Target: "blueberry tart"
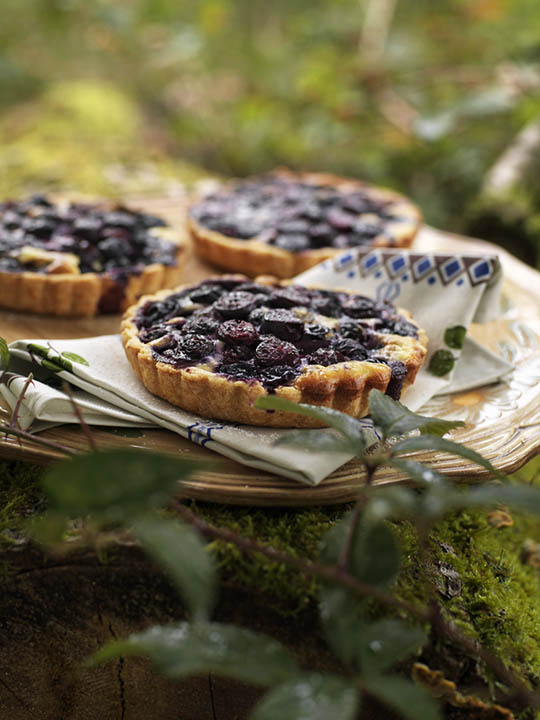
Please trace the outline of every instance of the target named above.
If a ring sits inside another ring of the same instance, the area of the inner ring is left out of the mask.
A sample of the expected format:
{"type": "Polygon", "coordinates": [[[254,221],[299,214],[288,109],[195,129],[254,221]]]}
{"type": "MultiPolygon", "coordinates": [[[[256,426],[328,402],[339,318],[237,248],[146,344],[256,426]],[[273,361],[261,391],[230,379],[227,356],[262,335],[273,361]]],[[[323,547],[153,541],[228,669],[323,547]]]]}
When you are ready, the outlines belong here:
{"type": "Polygon", "coordinates": [[[397,309],[388,302],[380,303],[358,294],[311,288],[289,284],[263,284],[238,275],[207,278],[204,282],[143,298],[125,313],[122,324],[122,343],[136,375],[151,392],[188,411],[207,417],[255,425],[285,427],[314,427],[318,424],[308,417],[278,411],[270,412],[255,408],[256,398],[271,393],[295,401],[335,408],[356,417],[366,415],[369,390],[376,388],[396,399],[414,380],[426,353],[427,337],[406,311],[397,309]]]}
{"type": "Polygon", "coordinates": [[[270,174],[232,183],[193,203],[189,209],[188,225],[197,253],[217,266],[254,276],[265,272],[283,278],[289,278],[349,248],[378,246],[405,247],[410,245],[421,223],[421,214],[413,204],[400,194],[355,180],[317,173],[296,173],[279,171],[270,174]]]}
{"type": "Polygon", "coordinates": [[[141,296],[178,283],[180,279],[179,259],[182,251],[172,232],[161,219],[123,206],[83,202],[53,201],[45,196],[36,195],[21,201],[0,202],[0,306],[14,310],[68,316],[92,316],[97,314],[123,311],[141,296]]]}

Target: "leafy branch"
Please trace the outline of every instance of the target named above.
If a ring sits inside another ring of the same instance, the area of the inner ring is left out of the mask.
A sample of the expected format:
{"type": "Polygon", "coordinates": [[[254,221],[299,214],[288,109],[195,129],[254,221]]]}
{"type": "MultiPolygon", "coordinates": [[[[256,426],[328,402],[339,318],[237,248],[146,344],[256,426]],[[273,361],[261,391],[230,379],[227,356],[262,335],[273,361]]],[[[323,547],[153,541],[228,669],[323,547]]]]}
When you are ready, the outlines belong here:
{"type": "MultiPolygon", "coordinates": [[[[441,436],[460,425],[415,414],[375,390],[370,395],[370,412],[382,443],[369,451],[363,424],[348,416],[324,408],[290,404],[276,397],[266,398],[260,406],[311,415],[325,422],[337,432],[327,434],[327,449],[351,447],[364,463],[368,480],[373,481],[379,468],[389,463],[409,476],[414,487],[378,487],[366,483],[353,510],[336,523],[324,539],[316,560],[301,558],[201,519],[176,498],[183,481],[200,466],[173,458],[132,450],[116,450],[89,454],[56,464],[43,480],[51,502],[46,519],[58,529],[61,518],[84,515],[95,534],[117,527],[129,527],[147,553],[167,572],[182,597],[188,620],[173,625],[158,626],[103,647],[91,662],[99,662],[120,655],[147,654],[158,671],[176,679],[200,672],[211,672],[271,688],[252,714],[252,720],[299,720],[307,703],[314,709],[309,718],[333,717],[353,720],[367,694],[410,720],[435,720],[441,717],[436,702],[422,689],[392,671],[397,664],[420,651],[429,641],[423,628],[430,627],[432,636],[453,642],[470,656],[481,660],[508,690],[507,701],[521,707],[540,707],[540,697],[492,653],[463,632],[447,616],[439,602],[430,570],[428,535],[442,517],[463,508],[486,507],[499,503],[540,514],[540,492],[533,487],[502,484],[500,474],[485,458],[441,436]],[[261,555],[319,581],[320,620],[328,643],[346,669],[342,676],[301,671],[288,651],[270,637],[210,620],[217,596],[217,572],[204,540],[220,540],[251,556],[261,555]],[[389,521],[411,520],[417,529],[419,550],[429,602],[425,605],[406,602],[391,589],[401,565],[400,553],[389,521]],[[434,469],[400,454],[420,446],[457,454],[481,465],[498,478],[499,482],[469,489],[458,488],[434,469]],[[403,620],[368,621],[365,603],[374,600],[416,623],[412,627],[403,620]],[[167,507],[175,511],[176,519],[155,515],[155,509],[167,507]]],[[[293,431],[279,442],[298,444],[314,442],[312,431],[293,431]]]]}

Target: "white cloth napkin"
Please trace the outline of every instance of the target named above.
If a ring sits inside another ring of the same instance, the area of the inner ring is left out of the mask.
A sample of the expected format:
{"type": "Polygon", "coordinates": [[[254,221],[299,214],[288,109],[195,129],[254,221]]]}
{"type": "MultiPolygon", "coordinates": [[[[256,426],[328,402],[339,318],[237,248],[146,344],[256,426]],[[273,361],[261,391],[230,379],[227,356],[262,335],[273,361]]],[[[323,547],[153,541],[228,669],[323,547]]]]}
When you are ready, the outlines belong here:
{"type": "MultiPolygon", "coordinates": [[[[19,414],[20,426],[33,428],[35,421],[54,423],[77,422],[70,399],[59,387],[58,377],[74,386],[73,396],[89,424],[141,427],[158,425],[244,464],[315,486],[351,457],[343,453],[315,452],[273,444],[286,430],[260,428],[205,419],[183,411],[149,393],[135,376],[124,354],[119,335],[63,340],[20,340],[9,345],[14,362],[0,391],[13,409],[24,387],[26,375],[31,371],[36,379],[26,390],[19,414]]],[[[493,320],[499,312],[499,293],[502,275],[497,257],[443,255],[377,249],[370,251],[351,250],[333,261],[328,261],[300,275],[295,281],[301,284],[352,290],[379,299],[389,299],[399,307],[407,308],[426,331],[429,338],[428,357],[413,386],[401,400],[410,408],[417,411],[433,395],[469,389],[500,380],[512,369],[511,365],[467,337],[462,349],[447,346],[448,328],[467,327],[472,323],[493,320]],[[440,349],[456,358],[456,367],[441,377],[428,370],[431,358],[440,349]]],[[[377,439],[370,419],[363,419],[364,429],[374,443],[377,439]]]]}

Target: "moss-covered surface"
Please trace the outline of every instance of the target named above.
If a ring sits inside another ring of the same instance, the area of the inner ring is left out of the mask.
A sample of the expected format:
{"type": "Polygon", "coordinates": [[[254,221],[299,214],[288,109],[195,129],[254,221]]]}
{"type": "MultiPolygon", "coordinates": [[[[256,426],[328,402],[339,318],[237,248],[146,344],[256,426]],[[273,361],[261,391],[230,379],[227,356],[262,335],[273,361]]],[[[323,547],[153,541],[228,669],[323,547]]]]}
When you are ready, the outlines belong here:
{"type": "Polygon", "coordinates": [[[181,192],[185,183],[191,183],[202,176],[202,171],[194,165],[168,157],[159,129],[147,127],[139,109],[124,93],[106,83],[80,80],[53,84],[36,100],[5,113],[0,121],[0,196],[13,196],[34,191],[69,191],[110,196],[149,194],[160,195],[181,192]]]}
{"type": "MultiPolygon", "coordinates": [[[[540,525],[537,518],[512,513],[513,525],[496,528],[490,523],[487,512],[462,512],[447,518],[432,535],[433,571],[445,606],[459,625],[489,648],[534,685],[540,683],[540,575],[538,569],[522,562],[521,553],[525,539],[540,541],[540,525]]],[[[305,509],[249,509],[191,502],[192,507],[209,521],[301,557],[315,558],[320,541],[328,530],[343,514],[348,505],[305,509]]],[[[259,605],[264,604],[290,621],[315,605],[318,583],[261,556],[249,558],[228,542],[214,541],[212,548],[219,566],[223,585],[255,596],[259,605]]],[[[39,478],[44,469],[23,463],[0,463],[0,537],[4,546],[20,542],[25,522],[44,508],[45,500],[39,488],[39,478]]],[[[397,593],[407,600],[425,600],[425,591],[420,578],[416,538],[412,527],[406,523],[394,524],[403,556],[403,569],[397,584],[397,593]]],[[[540,461],[534,461],[515,477],[524,482],[535,474],[540,461]]],[[[388,611],[374,604],[371,611],[378,617],[388,611]]],[[[4,578],[10,575],[10,567],[4,563],[0,568],[4,578]]]]}
{"type": "Polygon", "coordinates": [[[43,471],[42,467],[28,463],[20,462],[0,462],[0,548],[19,542],[23,539],[23,529],[28,518],[34,516],[44,508],[46,500],[41,490],[39,481],[43,471]]]}

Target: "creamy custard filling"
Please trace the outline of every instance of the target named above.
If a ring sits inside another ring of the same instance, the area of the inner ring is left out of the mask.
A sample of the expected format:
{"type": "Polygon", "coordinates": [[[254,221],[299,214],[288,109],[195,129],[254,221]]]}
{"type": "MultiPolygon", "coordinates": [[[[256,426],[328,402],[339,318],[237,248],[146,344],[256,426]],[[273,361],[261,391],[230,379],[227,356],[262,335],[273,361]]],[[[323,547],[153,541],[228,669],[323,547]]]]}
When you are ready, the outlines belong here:
{"type": "Polygon", "coordinates": [[[192,367],[222,375],[232,381],[259,382],[269,391],[291,384],[309,368],[351,363],[381,363],[389,366],[392,372],[391,393],[398,398],[406,375],[404,346],[418,338],[418,327],[403,316],[388,302],[379,303],[360,295],[336,291],[308,289],[302,286],[268,286],[235,277],[222,276],[194,285],[155,301],[148,301],[139,308],[135,320],[140,341],[150,346],[154,359],[183,370],[192,367]]]}

